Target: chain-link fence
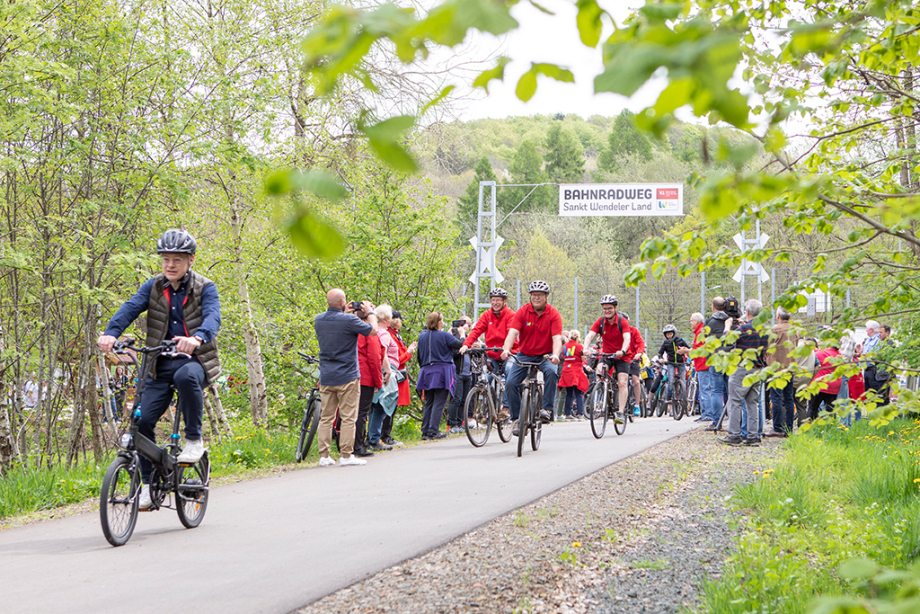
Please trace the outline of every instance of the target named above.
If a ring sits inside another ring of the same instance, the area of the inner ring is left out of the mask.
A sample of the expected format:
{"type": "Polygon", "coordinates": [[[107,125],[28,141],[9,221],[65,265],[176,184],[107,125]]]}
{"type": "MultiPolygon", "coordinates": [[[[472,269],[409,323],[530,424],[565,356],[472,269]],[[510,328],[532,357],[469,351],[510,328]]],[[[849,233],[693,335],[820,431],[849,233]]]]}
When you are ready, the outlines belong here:
{"type": "MultiPolygon", "coordinates": [[[[599,300],[605,294],[615,294],[619,303],[619,310],[628,314],[631,322],[648,339],[657,339],[665,325],[674,324],[685,338],[689,336],[689,316],[698,311],[708,317],[711,312],[711,301],[716,296],[733,297],[741,301],[752,298],[760,300],[767,308],[790,287],[809,276],[809,270],[789,268],[766,269],[769,279],[762,281],[752,275],[745,276],[742,283],[734,280],[731,272],[713,271],[682,277],[675,271],[670,271],[659,280],[652,277],[635,288],[627,288],[622,278],[582,277],[563,279],[544,278],[551,286],[550,303],[561,312],[564,328],[575,328],[584,335],[601,315],[599,300]]],[[[881,288],[852,287],[844,297],[836,297],[819,292],[809,296],[809,303],[794,318],[808,325],[830,323],[832,317],[847,308],[866,306],[878,297],[881,288]]],[[[527,288],[530,280],[506,280],[502,285],[509,293],[509,307],[518,308],[528,300],[527,288]]],[[[467,297],[467,313],[474,312],[472,297],[467,297]]]]}

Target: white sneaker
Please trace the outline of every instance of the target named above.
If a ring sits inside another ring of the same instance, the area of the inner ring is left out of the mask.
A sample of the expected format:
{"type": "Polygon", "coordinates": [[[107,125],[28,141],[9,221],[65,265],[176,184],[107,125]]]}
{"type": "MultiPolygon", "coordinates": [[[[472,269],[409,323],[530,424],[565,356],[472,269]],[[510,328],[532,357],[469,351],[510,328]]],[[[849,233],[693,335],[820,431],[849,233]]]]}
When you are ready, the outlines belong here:
{"type": "Polygon", "coordinates": [[[139,510],[145,510],[149,509],[152,505],[152,501],[150,493],[150,486],[147,484],[143,484],[140,494],[139,499],[139,510]]]}
{"type": "Polygon", "coordinates": [[[349,466],[353,465],[355,466],[366,465],[367,461],[359,458],[353,455],[347,457],[343,456],[341,457],[339,462],[340,466],[349,466]]]}
{"type": "Polygon", "coordinates": [[[188,463],[192,464],[198,462],[204,454],[205,449],[202,440],[186,440],[186,444],[177,459],[178,463],[188,463]]]}
{"type": "Polygon", "coordinates": [[[469,428],[473,429],[478,428],[478,424],[476,420],[472,419],[469,419],[468,422],[469,428]]]}
{"type": "Polygon", "coordinates": [[[319,458],[319,466],[322,467],[333,466],[336,464],[335,460],[328,456],[319,458]]]}

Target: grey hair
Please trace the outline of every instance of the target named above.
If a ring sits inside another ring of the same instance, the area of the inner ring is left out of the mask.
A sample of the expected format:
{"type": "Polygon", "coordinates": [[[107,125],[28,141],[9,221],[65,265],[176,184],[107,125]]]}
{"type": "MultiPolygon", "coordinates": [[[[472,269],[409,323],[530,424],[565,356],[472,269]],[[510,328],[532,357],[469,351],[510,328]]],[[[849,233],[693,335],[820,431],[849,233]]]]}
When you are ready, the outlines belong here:
{"type": "Polygon", "coordinates": [[[776,314],[779,320],[787,321],[791,319],[791,315],[784,307],[778,307],[776,314]]]}
{"type": "Polygon", "coordinates": [[[691,321],[694,322],[701,323],[705,321],[703,316],[700,312],[696,312],[691,315],[691,321]]]}
{"type": "Polygon", "coordinates": [[[754,299],[749,299],[745,304],[745,310],[752,318],[757,316],[759,314],[763,307],[762,303],[758,300],[754,299]]]}
{"type": "Polygon", "coordinates": [[[868,320],[865,325],[866,329],[870,329],[878,331],[880,327],[880,325],[877,321],[873,320],[868,320]]]}
{"type": "Polygon", "coordinates": [[[378,320],[392,320],[393,311],[391,306],[386,304],[382,304],[377,306],[374,312],[378,320]]]}

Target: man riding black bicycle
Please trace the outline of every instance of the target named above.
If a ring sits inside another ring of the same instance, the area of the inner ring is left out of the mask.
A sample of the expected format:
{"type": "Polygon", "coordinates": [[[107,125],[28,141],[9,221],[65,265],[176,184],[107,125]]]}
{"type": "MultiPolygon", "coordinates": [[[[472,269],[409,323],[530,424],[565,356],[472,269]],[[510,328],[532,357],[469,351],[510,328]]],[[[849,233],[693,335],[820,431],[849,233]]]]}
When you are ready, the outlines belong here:
{"type": "Polygon", "coordinates": [[[628,383],[632,359],[629,353],[632,338],[630,324],[617,310],[618,302],[615,296],[607,294],[603,296],[600,302],[603,314],[594,324],[585,339],[584,347],[588,348],[589,355],[594,354],[591,345],[596,336],[600,336],[602,340],[602,353],[613,355],[605,358],[597,364],[596,374],[600,375],[607,368],[616,373],[618,388],[618,411],[621,415],[625,415],[625,409],[628,397],[628,383]]]}
{"type": "MultiPolygon", "coordinates": [[[[516,313],[507,306],[508,292],[499,286],[490,291],[490,310],[485,311],[467,336],[459,351],[462,355],[484,334],[486,347],[501,347],[506,339],[510,322],[516,313]]],[[[495,352],[489,351],[487,355],[496,376],[504,374],[507,379],[512,367],[512,359],[502,359],[501,352],[495,352]]],[[[502,409],[499,413],[499,418],[503,420],[510,418],[507,386],[502,398],[502,409]]],[[[517,354],[519,345],[516,341],[511,348],[511,354],[517,354]]]]}
{"type": "MultiPolygon", "coordinates": [[[[142,313],[147,312],[147,333],[145,345],[149,347],[160,346],[166,338],[176,342],[175,352],[157,357],[145,384],[143,399],[139,399],[141,413],[137,431],[153,441],[157,422],[169,406],[175,391],[185,423],[186,444],[177,459],[179,463],[197,463],[205,452],[202,440],[203,390],[210,382],[215,382],[221,371],[216,341],[221,322],[219,295],[215,284],[209,279],[191,270],[198,244],[186,230],[174,229],[165,232],[157,242],[157,252],[161,257],[162,272],[145,282],[133,297],[123,304],[109,322],[105,331],[97,340],[97,346],[104,352],[111,351],[117,339],[142,313]]],[[[147,509],[152,506],[149,485],[152,471],[151,461],[141,456],[141,470],[143,485],[139,500],[139,509],[147,509]]]]}
{"type": "MultiPolygon", "coordinates": [[[[539,419],[550,422],[558,378],[556,367],[559,363],[562,349],[562,318],[558,311],[546,301],[551,288],[547,282],[538,279],[529,285],[530,302],[523,306],[514,315],[509,324],[508,333],[503,345],[501,359],[506,361],[510,357],[515,343],[519,342],[517,358],[521,363],[536,362],[542,361],[544,355],[549,354],[549,360],[539,365],[544,379],[542,408],[539,419]]],[[[506,380],[506,388],[511,417],[513,421],[513,435],[518,436],[518,420],[521,402],[521,384],[527,375],[528,367],[522,364],[514,364],[506,380]]]]}

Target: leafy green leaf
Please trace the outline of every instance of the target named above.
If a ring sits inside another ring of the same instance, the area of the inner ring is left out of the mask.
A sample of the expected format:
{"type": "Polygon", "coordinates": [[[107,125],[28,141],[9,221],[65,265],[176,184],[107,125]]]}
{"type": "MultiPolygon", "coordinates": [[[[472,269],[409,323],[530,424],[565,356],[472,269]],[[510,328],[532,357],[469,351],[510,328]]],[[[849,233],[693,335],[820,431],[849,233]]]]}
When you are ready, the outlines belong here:
{"type": "Polygon", "coordinates": [[[518,98],[525,102],[529,101],[532,98],[536,91],[537,86],[536,71],[532,68],[521,76],[516,87],[515,93],[518,98]]]}
{"type": "Polygon", "coordinates": [[[330,223],[322,219],[310,210],[302,210],[288,225],[288,229],[292,242],[299,251],[309,258],[315,258],[328,259],[336,257],[344,251],[344,241],[335,227],[330,223]]]}
{"type": "Polygon", "coordinates": [[[583,44],[589,47],[593,48],[598,45],[602,31],[603,25],[601,21],[601,17],[604,13],[595,0],[577,0],[576,4],[578,11],[576,22],[580,38],[583,44]]]}
{"type": "Polygon", "coordinates": [[[504,69],[510,60],[505,57],[499,57],[495,67],[482,72],[473,80],[473,87],[484,88],[488,94],[488,85],[492,80],[497,79],[501,81],[504,79],[504,69]]]}
{"type": "Polygon", "coordinates": [[[852,558],[840,565],[839,572],[841,577],[849,579],[867,579],[871,578],[879,571],[879,567],[874,561],[864,558],[852,558]]]}

